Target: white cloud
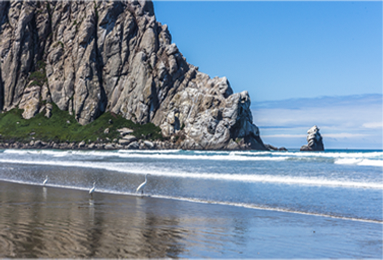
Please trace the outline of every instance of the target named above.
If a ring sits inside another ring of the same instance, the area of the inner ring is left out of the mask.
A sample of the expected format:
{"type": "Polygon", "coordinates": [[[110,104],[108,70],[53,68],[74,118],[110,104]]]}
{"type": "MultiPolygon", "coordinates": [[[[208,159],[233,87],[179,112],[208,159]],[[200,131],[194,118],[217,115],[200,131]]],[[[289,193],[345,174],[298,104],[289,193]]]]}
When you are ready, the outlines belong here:
{"type": "Polygon", "coordinates": [[[362,125],[364,128],[375,129],[379,128],[383,128],[383,122],[368,122],[370,123],[365,123],[362,125]]]}
{"type": "Polygon", "coordinates": [[[304,138],[308,137],[306,135],[298,134],[275,134],[273,135],[261,135],[262,138],[304,138]]]}
{"type": "Polygon", "coordinates": [[[328,133],[330,134],[323,134],[322,137],[325,138],[354,138],[367,137],[369,136],[365,134],[351,133],[332,133],[334,134],[328,133]]]}
{"type": "MultiPolygon", "coordinates": [[[[351,133],[325,133],[327,134],[322,134],[322,137],[325,138],[355,138],[365,137],[369,136],[365,134],[351,133]]],[[[261,135],[261,137],[266,138],[306,138],[307,136],[308,135],[298,134],[273,134],[269,135],[261,135]]]]}

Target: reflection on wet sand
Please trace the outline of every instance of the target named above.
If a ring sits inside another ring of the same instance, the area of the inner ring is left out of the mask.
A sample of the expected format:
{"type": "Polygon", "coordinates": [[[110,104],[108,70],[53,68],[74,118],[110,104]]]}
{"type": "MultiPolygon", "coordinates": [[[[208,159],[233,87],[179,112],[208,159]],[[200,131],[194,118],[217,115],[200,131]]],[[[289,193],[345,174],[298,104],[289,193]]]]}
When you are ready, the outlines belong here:
{"type": "MultiPolygon", "coordinates": [[[[178,218],[170,217],[156,216],[155,212],[157,211],[155,203],[147,203],[148,198],[135,198],[119,196],[121,200],[116,203],[108,201],[110,196],[102,194],[95,194],[93,199],[87,199],[87,193],[78,191],[69,191],[58,189],[49,189],[49,196],[46,188],[11,184],[12,186],[18,186],[16,190],[0,193],[1,206],[0,221],[0,257],[26,257],[30,258],[47,257],[131,257],[135,258],[166,257],[176,257],[184,250],[182,244],[178,242],[186,230],[180,229],[178,218]]],[[[2,190],[10,184],[1,183],[2,190]]]]}

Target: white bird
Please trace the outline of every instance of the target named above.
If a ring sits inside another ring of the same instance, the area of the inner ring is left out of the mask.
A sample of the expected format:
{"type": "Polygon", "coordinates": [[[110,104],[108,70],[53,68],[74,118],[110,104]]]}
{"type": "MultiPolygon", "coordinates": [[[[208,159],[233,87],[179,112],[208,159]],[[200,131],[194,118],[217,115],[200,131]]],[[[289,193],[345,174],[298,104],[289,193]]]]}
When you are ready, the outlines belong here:
{"type": "Polygon", "coordinates": [[[146,174],[145,177],[145,181],[141,184],[140,184],[136,190],[136,192],[139,192],[141,189],[141,194],[143,194],[145,185],[146,185],[147,181],[147,176],[150,174],[146,174]]]}
{"type": "Polygon", "coordinates": [[[95,183],[94,181],[93,186],[89,191],[89,194],[92,195],[94,193],[95,189],[95,185],[96,181],[95,183]]]}
{"type": "Polygon", "coordinates": [[[46,184],[48,180],[48,176],[46,176],[46,178],[43,182],[44,187],[45,185],[46,184]]]}

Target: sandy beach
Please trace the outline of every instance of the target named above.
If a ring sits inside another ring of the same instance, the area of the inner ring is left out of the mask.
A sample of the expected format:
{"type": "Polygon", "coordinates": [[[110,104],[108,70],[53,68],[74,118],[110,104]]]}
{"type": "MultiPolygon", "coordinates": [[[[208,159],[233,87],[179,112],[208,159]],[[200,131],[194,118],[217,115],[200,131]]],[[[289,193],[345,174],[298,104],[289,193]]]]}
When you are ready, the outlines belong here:
{"type": "Polygon", "coordinates": [[[333,258],[380,258],[382,254],[382,224],[372,223],[274,211],[250,209],[232,206],[197,203],[157,198],[96,193],[91,197],[84,191],[0,182],[0,257],[37,258],[90,258],[94,257],[111,258],[182,258],[333,258]]]}

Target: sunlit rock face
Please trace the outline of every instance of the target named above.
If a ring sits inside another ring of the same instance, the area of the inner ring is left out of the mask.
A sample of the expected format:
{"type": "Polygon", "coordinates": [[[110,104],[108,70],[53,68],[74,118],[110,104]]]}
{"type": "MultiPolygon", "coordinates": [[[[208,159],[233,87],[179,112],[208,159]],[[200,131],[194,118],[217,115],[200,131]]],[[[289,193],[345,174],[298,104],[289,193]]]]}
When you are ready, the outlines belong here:
{"type": "Polygon", "coordinates": [[[319,128],[315,125],[307,131],[307,140],[308,144],[307,145],[303,145],[300,150],[303,151],[324,151],[323,139],[319,132],[319,128]]]}
{"type": "Polygon", "coordinates": [[[33,117],[44,103],[54,103],[61,109],[73,113],[80,124],[88,124],[108,110],[140,124],[151,122],[161,127],[164,137],[178,136],[180,147],[187,149],[238,149],[242,147],[254,149],[266,149],[259,135],[259,129],[253,124],[250,108],[250,98],[247,92],[234,94],[226,78],[211,78],[187,62],[171,39],[167,26],[156,21],[152,2],[146,1],[129,0],[123,1],[0,1],[0,108],[5,111],[21,105],[26,111],[23,115],[27,118],[33,117]]]}

